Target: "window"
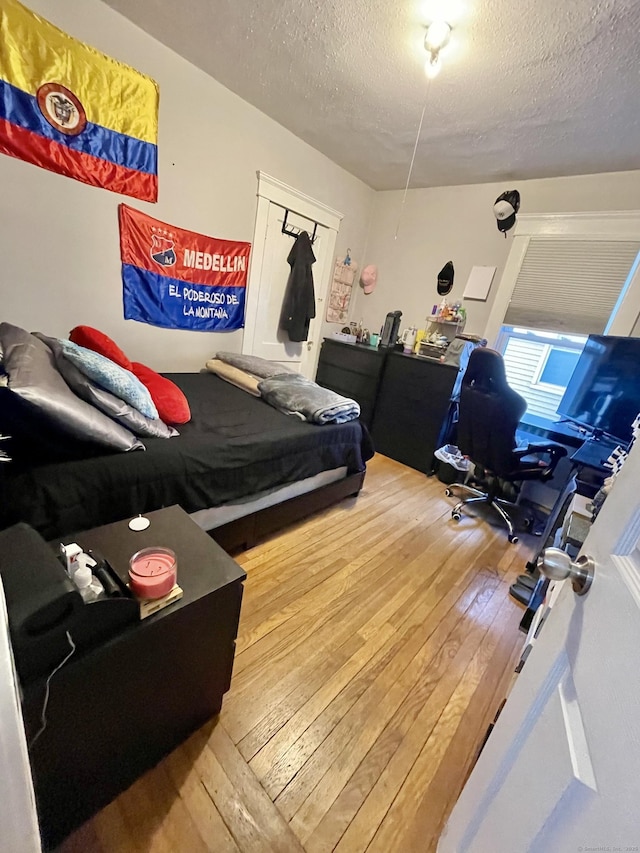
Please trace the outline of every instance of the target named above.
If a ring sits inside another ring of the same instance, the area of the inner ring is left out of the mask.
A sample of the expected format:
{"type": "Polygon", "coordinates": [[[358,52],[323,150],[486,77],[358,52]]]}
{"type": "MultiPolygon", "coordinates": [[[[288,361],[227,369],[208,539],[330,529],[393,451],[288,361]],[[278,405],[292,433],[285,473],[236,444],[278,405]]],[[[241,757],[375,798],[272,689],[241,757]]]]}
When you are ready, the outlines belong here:
{"type": "Polygon", "coordinates": [[[509,385],[526,399],[528,413],[553,421],[558,419],[557,409],[586,341],[586,336],[544,331],[511,326],[502,326],[497,346],[504,358],[509,385]]]}
{"type": "Polygon", "coordinates": [[[560,388],[565,389],[571,377],[579,358],[579,351],[569,349],[548,345],[546,357],[542,366],[537,384],[541,387],[548,386],[551,388],[560,388]]]}
{"type": "Polygon", "coordinates": [[[529,242],[520,266],[503,322],[514,327],[554,331],[564,335],[583,334],[602,334],[638,257],[640,246],[637,240],[627,241],[604,240],[592,241],[533,237],[529,242]]]}
{"type": "Polygon", "coordinates": [[[638,241],[563,239],[533,236],[530,240],[520,266],[503,322],[497,345],[504,357],[509,384],[526,399],[529,413],[550,421],[558,420],[557,410],[589,333],[601,334],[606,328],[621,292],[637,262],[639,245],[638,241]]]}

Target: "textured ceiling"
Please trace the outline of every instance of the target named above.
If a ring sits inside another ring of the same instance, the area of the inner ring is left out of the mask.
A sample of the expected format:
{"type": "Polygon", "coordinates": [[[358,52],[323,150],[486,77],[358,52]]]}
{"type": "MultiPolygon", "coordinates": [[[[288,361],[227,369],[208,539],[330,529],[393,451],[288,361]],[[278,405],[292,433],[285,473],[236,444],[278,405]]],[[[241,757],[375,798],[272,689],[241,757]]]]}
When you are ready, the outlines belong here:
{"type": "Polygon", "coordinates": [[[425,96],[427,109],[411,186],[421,187],[623,170],[640,167],[640,4],[637,0],[465,0],[440,76],[428,87],[424,73],[423,31],[434,3],[452,10],[455,0],[266,0],[129,0],[107,0],[108,4],[375,189],[403,188],[425,96]]]}

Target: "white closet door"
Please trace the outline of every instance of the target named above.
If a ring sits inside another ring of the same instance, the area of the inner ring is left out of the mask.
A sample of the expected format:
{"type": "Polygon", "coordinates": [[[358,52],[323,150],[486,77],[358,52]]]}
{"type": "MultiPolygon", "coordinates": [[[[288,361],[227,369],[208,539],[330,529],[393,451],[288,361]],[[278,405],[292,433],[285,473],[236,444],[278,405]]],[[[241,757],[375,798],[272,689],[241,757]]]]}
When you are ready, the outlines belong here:
{"type": "Polygon", "coordinates": [[[328,252],[328,229],[298,214],[288,213],[287,224],[308,232],[311,237],[316,228],[316,237],[312,247],[316,260],[312,268],[314,283],[316,318],[310,325],[308,341],[302,342],[291,342],[287,333],[279,329],[280,315],[290,270],[287,258],[294,244],[294,237],[282,232],[285,210],[276,204],[270,204],[268,216],[258,300],[258,308],[252,346],[252,354],[274,361],[286,364],[304,373],[306,354],[316,345],[316,330],[321,324],[326,296],[328,252]]]}
{"type": "Polygon", "coordinates": [[[247,305],[242,352],[259,356],[291,367],[309,378],[314,378],[320,349],[322,328],[337,233],[342,218],[342,214],[265,174],[260,172],[258,186],[258,204],[247,298],[247,305]],[[290,269],[287,258],[293,245],[294,237],[281,233],[286,212],[287,225],[317,235],[312,248],[317,261],[313,264],[316,315],[310,324],[308,338],[306,342],[291,342],[286,334],[279,329],[280,314],[290,269]]]}

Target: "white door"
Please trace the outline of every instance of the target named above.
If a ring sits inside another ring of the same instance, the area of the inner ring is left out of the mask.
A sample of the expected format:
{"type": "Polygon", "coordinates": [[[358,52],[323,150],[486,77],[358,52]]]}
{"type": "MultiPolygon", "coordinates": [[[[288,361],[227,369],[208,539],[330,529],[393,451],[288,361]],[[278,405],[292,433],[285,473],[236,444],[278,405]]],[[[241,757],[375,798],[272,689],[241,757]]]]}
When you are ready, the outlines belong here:
{"type": "Polygon", "coordinates": [[[326,294],[328,283],[327,228],[294,213],[288,213],[286,226],[307,231],[311,237],[316,227],[316,234],[312,249],[317,260],[312,268],[314,281],[316,316],[310,325],[308,339],[304,342],[291,342],[287,333],[279,329],[280,314],[290,269],[287,259],[296,238],[282,232],[285,210],[272,202],[269,208],[258,303],[258,309],[253,340],[252,353],[268,360],[285,363],[307,375],[306,368],[308,363],[312,361],[308,356],[315,347],[324,315],[326,294]]]}
{"type": "Polygon", "coordinates": [[[543,623],[532,650],[440,839],[438,853],[576,853],[589,850],[640,851],[640,565],[640,448],[635,445],[581,550],[595,559],[595,577],[589,592],[579,597],[566,580],[543,623]]]}
{"type": "Polygon", "coordinates": [[[242,353],[256,355],[272,361],[286,364],[309,378],[314,378],[321,341],[320,335],[325,313],[327,295],[337,232],[341,214],[262,173],[259,176],[259,196],[248,290],[242,353]],[[306,230],[311,237],[315,233],[313,250],[316,260],[312,268],[315,294],[316,316],[310,323],[308,340],[304,342],[290,342],[287,333],[279,330],[279,320],[290,269],[287,259],[296,238],[282,232],[286,213],[289,230],[306,230]]]}

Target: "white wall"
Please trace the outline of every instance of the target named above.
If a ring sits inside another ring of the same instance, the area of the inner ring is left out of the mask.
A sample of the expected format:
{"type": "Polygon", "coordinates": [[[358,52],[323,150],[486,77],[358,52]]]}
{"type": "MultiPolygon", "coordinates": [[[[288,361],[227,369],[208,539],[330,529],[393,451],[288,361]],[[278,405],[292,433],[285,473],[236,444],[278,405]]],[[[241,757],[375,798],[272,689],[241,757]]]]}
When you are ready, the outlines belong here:
{"type": "Polygon", "coordinates": [[[334,163],[97,0],[29,0],[29,7],[79,39],[155,78],[160,86],[159,152],[159,204],[148,204],[84,185],[6,156],[0,156],[0,241],[2,260],[0,279],[0,319],[62,337],[76,324],[91,324],[110,334],[132,359],[143,361],[158,370],[197,371],[217,348],[240,350],[242,332],[214,334],[162,329],[123,319],[116,205],[123,201],[172,224],[224,239],[252,240],[256,207],[257,171],[261,169],[345,214],[337,244],[339,254],[349,247],[355,260],[361,260],[374,192],[334,163]]]}
{"type": "Polygon", "coordinates": [[[513,231],[506,238],[498,231],[492,209],[495,199],[506,189],[517,188],[521,193],[521,213],[575,212],[607,210],[636,210],[640,205],[640,171],[593,175],[410,190],[407,196],[397,241],[395,237],[403,193],[399,191],[380,192],[376,195],[364,263],[377,263],[379,270],[378,286],[372,294],[366,295],[359,289],[351,311],[353,319],[362,319],[369,329],[378,331],[388,310],[403,310],[402,328],[413,324],[423,329],[425,319],[434,304],[440,302],[436,287],[437,274],[448,260],[452,260],[455,268],[454,288],[448,298],[451,303],[462,296],[472,265],[485,265],[498,267],[487,302],[465,301],[468,317],[466,331],[483,335],[511,244],[513,231]]]}

